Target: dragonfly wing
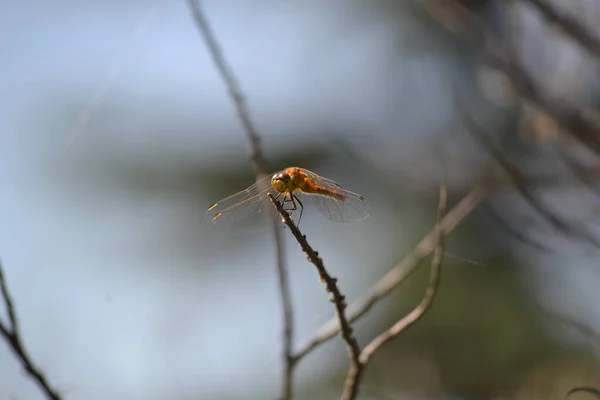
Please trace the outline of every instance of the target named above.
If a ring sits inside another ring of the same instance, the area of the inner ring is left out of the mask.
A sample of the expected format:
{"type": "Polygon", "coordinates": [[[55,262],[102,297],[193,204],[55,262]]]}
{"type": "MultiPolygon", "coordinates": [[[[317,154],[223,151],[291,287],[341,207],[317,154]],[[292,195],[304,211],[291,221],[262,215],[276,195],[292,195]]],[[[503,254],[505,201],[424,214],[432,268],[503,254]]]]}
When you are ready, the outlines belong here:
{"type": "Polygon", "coordinates": [[[226,198],[212,205],[206,213],[205,219],[215,225],[221,227],[225,227],[234,231],[251,231],[262,230],[264,209],[266,203],[270,203],[267,194],[271,193],[276,195],[276,191],[269,183],[270,177],[267,177],[246,189],[226,198]]]}
{"type": "Polygon", "coordinates": [[[206,219],[210,221],[214,226],[220,230],[224,230],[230,233],[247,233],[263,231],[266,227],[265,221],[267,216],[266,212],[269,201],[267,196],[257,196],[246,199],[248,202],[222,209],[216,208],[208,211],[206,219]]]}
{"type": "Polygon", "coordinates": [[[355,193],[346,191],[341,192],[346,196],[346,200],[338,200],[326,196],[316,195],[309,195],[313,201],[317,209],[328,219],[335,222],[342,222],[362,220],[369,216],[369,208],[363,197],[355,193]]]}

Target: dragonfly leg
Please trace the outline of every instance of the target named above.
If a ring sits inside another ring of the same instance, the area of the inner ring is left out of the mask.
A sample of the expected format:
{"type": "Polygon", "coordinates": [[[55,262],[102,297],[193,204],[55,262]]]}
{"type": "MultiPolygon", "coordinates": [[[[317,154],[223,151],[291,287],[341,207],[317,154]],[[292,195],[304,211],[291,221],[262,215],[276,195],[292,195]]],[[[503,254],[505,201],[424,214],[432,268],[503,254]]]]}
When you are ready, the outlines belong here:
{"type": "MultiPolygon", "coordinates": [[[[300,224],[303,212],[303,205],[299,198],[292,194],[294,200],[295,199],[297,201],[300,206],[300,213],[297,224],[297,227],[299,227],[299,223],[300,224]]],[[[295,203],[294,202],[294,207],[296,207],[295,203]]]]}
{"type": "Polygon", "coordinates": [[[288,193],[289,196],[287,200],[289,202],[292,204],[290,208],[286,210],[290,213],[290,217],[292,217],[292,221],[294,219],[293,216],[294,212],[297,210],[297,206],[294,199],[295,199],[295,197],[293,193],[288,193]]]}
{"type": "Polygon", "coordinates": [[[284,195],[284,199],[281,202],[282,206],[284,206],[284,209],[289,212],[289,211],[293,211],[293,208],[286,208],[285,206],[286,204],[291,202],[292,201],[291,198],[290,198],[286,195],[288,194],[284,195]]]}
{"type": "Polygon", "coordinates": [[[291,200],[286,193],[278,193],[276,197],[275,196],[275,200],[278,200],[280,196],[284,195],[282,200],[279,200],[281,205],[283,206],[286,211],[290,211],[290,209],[287,209],[285,206],[287,202],[288,204],[291,200]]]}
{"type": "MultiPolygon", "coordinates": [[[[296,203],[296,200],[300,206],[300,217],[299,215],[297,226],[298,226],[302,216],[303,210],[303,205],[299,198],[297,197],[292,193],[287,194],[287,193],[283,195],[285,196],[283,200],[281,200],[281,204],[283,205],[285,210],[292,216],[295,211],[297,211],[298,207],[296,203]],[[284,206],[288,203],[291,203],[291,207],[287,208],[284,206]]],[[[279,196],[281,193],[277,195],[279,196]]]]}

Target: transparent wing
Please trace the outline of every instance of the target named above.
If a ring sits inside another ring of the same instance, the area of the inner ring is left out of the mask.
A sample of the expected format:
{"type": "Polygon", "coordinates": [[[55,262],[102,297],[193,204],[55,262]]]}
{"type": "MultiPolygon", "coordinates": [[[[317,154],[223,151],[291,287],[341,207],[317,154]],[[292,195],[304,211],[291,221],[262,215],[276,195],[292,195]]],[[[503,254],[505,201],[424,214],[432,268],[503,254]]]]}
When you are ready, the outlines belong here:
{"type": "Polygon", "coordinates": [[[305,193],[303,194],[310,197],[317,208],[326,218],[332,221],[339,222],[355,221],[364,219],[368,217],[370,213],[369,207],[364,197],[360,194],[343,189],[337,182],[320,176],[308,170],[303,169],[303,172],[312,180],[315,185],[330,189],[336,198],[323,195],[316,195],[305,193]]]}
{"type": "Polygon", "coordinates": [[[237,227],[241,230],[245,230],[244,225],[250,225],[263,219],[262,216],[265,204],[270,202],[267,196],[270,193],[276,196],[277,192],[270,184],[271,175],[259,181],[248,188],[224,199],[212,205],[205,214],[205,219],[215,225],[230,227],[237,227]]]}
{"type": "Polygon", "coordinates": [[[363,197],[355,193],[343,190],[340,191],[346,196],[346,200],[340,200],[320,195],[305,195],[312,199],[317,209],[328,219],[335,222],[344,222],[361,220],[367,218],[370,212],[368,205],[363,197]]]}

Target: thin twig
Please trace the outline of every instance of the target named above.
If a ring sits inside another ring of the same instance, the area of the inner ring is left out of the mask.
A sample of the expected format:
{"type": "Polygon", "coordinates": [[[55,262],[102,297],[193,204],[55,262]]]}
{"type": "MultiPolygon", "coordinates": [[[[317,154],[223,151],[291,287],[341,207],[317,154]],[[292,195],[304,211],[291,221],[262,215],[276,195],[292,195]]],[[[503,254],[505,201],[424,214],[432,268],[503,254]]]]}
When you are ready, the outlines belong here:
{"type": "MultiPolygon", "coordinates": [[[[229,95],[235,106],[238,117],[242,124],[249,145],[254,172],[257,182],[267,175],[267,162],[262,152],[260,138],[254,126],[244,97],[234,74],[228,65],[203,10],[199,0],[188,0],[194,19],[204,41],[209,50],[215,65],[227,87],[229,95]]],[[[273,213],[269,213],[273,229],[276,252],[276,262],[278,278],[279,294],[282,302],[284,331],[283,336],[283,355],[285,366],[283,381],[282,396],[283,400],[288,400],[292,398],[293,388],[293,372],[295,364],[293,357],[293,337],[294,333],[293,310],[287,270],[285,263],[285,255],[282,234],[279,224],[273,213]]]]}
{"type": "Polygon", "coordinates": [[[0,290],[9,318],[9,325],[0,320],[0,334],[4,339],[15,355],[20,361],[27,374],[37,383],[48,399],[55,400],[60,400],[61,398],[57,391],[51,387],[45,376],[34,363],[23,344],[21,333],[14,305],[4,275],[2,264],[0,260],[0,290]]]}
{"type": "Polygon", "coordinates": [[[188,0],[197,26],[205,43],[208,48],[214,63],[227,87],[229,95],[235,105],[237,113],[249,141],[255,175],[266,174],[267,168],[266,160],[262,153],[261,149],[260,138],[254,126],[246,101],[235,76],[232,70],[228,65],[226,61],[208,20],[202,8],[200,0],[188,0]]]}
{"type": "MultiPolygon", "coordinates": [[[[347,345],[347,349],[349,354],[351,369],[360,369],[359,357],[360,353],[360,348],[354,335],[353,330],[346,316],[346,312],[347,304],[345,300],[345,296],[341,293],[337,285],[337,278],[332,277],[327,271],[322,260],[317,253],[309,244],[306,239],[306,235],[303,235],[292,220],[289,214],[284,208],[282,204],[269,193],[269,198],[298,242],[303,250],[307,255],[308,260],[316,267],[321,281],[325,284],[327,290],[331,295],[330,299],[335,305],[337,320],[341,328],[342,336],[347,345]]],[[[347,400],[352,400],[356,398],[358,387],[347,397],[347,400]]]]}
{"type": "MultiPolygon", "coordinates": [[[[380,300],[389,294],[392,290],[412,273],[420,261],[427,257],[437,243],[437,228],[434,228],[395,266],[372,287],[365,299],[359,300],[351,304],[348,308],[349,322],[354,322],[365,314],[380,300]]],[[[481,184],[474,187],[440,222],[440,227],[445,234],[449,233],[483,201],[487,194],[487,187],[481,184]]],[[[313,338],[295,353],[295,359],[300,360],[320,345],[332,338],[341,330],[337,319],[332,319],[319,328],[313,338]]]]}
{"type": "Polygon", "coordinates": [[[441,227],[441,223],[446,209],[447,199],[447,190],[445,184],[442,184],[440,188],[440,195],[438,209],[438,216],[436,228],[437,244],[434,250],[434,255],[431,263],[430,278],[425,294],[422,300],[412,311],[391,327],[373,340],[363,349],[360,358],[363,364],[366,364],[377,350],[388,341],[404,331],[424,315],[431,305],[437,292],[439,285],[441,268],[444,254],[444,232],[441,227]]]}
{"type": "Polygon", "coordinates": [[[434,254],[431,264],[430,275],[429,281],[424,296],[421,301],[412,311],[397,322],[388,329],[373,339],[370,343],[365,346],[360,355],[359,360],[359,369],[350,370],[346,381],[345,392],[342,398],[343,400],[350,399],[350,393],[356,392],[356,388],[359,384],[359,380],[372,356],[388,342],[406,330],[421,318],[431,306],[439,286],[441,267],[444,254],[444,233],[440,226],[446,209],[447,199],[447,189],[444,181],[440,186],[440,190],[437,217],[437,221],[435,230],[437,243],[435,247],[434,254]]]}
{"type": "Polygon", "coordinates": [[[0,290],[2,294],[5,304],[9,318],[9,321],[12,328],[10,330],[13,335],[20,337],[20,330],[15,310],[13,301],[8,289],[4,275],[2,262],[0,260],[0,290]]]}

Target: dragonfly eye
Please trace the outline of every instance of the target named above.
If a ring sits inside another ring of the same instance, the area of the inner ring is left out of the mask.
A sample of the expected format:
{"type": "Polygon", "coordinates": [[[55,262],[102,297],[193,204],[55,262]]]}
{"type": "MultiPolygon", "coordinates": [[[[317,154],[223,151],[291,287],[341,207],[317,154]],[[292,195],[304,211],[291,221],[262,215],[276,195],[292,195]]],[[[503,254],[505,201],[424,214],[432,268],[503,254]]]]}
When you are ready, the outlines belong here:
{"type": "Polygon", "coordinates": [[[271,184],[277,191],[281,193],[286,192],[289,188],[290,183],[291,181],[291,177],[287,174],[281,174],[281,173],[273,176],[271,180],[271,184]]]}

